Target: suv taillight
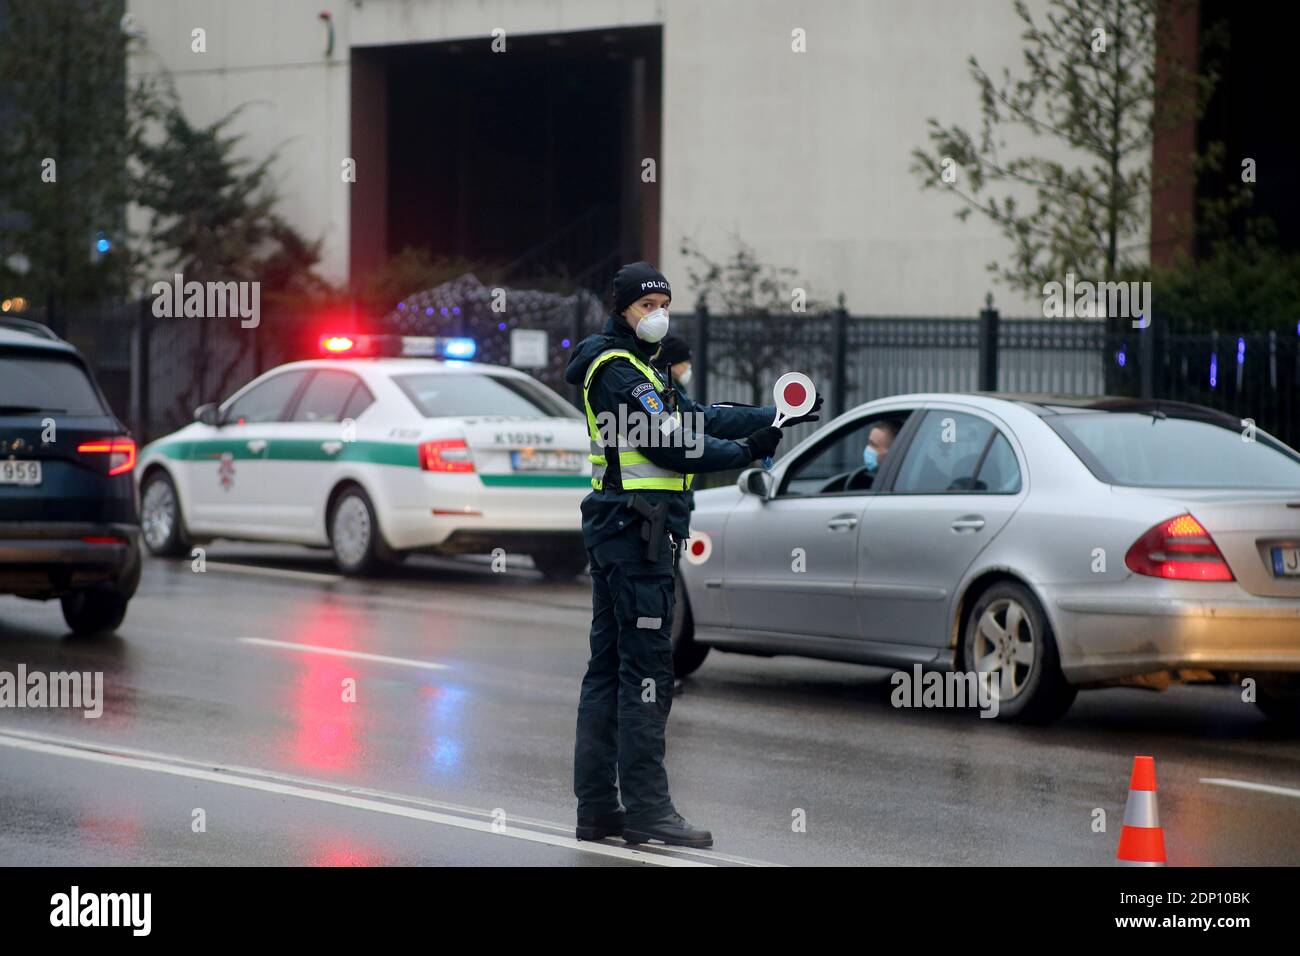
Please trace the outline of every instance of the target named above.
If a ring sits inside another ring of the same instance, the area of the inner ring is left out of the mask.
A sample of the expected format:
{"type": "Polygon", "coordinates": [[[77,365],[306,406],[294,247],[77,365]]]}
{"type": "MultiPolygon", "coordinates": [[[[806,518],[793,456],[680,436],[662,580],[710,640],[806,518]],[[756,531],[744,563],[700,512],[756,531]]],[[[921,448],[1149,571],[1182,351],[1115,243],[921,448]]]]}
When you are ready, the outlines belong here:
{"type": "Polygon", "coordinates": [[[1132,545],[1125,557],[1126,566],[1135,573],[1175,580],[1230,581],[1235,579],[1222,554],[1205,528],[1190,514],[1183,514],[1161,522],[1148,531],[1132,545]]]}
{"type": "Polygon", "coordinates": [[[133,439],[126,437],[114,437],[84,442],[77,446],[77,452],[85,454],[108,454],[109,476],[130,472],[135,467],[137,455],[136,444],[133,439]]]}
{"type": "Polygon", "coordinates": [[[421,469],[434,472],[471,473],[475,470],[467,444],[463,439],[446,439],[422,442],[419,447],[421,469]]]}

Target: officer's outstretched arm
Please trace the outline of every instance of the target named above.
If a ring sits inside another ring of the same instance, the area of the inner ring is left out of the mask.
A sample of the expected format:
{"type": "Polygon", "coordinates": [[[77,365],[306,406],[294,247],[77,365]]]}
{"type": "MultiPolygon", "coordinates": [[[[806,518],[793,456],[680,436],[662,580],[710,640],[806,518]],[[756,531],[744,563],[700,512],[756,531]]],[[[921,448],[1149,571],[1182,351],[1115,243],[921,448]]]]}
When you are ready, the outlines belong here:
{"type": "Polygon", "coordinates": [[[659,467],[685,473],[703,473],[730,470],[746,466],[754,460],[745,442],[717,438],[704,434],[686,432],[680,442],[656,447],[652,445],[637,448],[646,458],[659,467]]]}
{"type": "MultiPolygon", "coordinates": [[[[626,427],[625,437],[630,445],[659,467],[686,473],[722,471],[743,467],[753,460],[747,445],[739,441],[726,440],[695,431],[691,419],[682,419],[684,426],[679,426],[670,433],[659,431],[658,426],[667,416],[660,396],[643,375],[625,361],[613,360],[592,384],[591,401],[599,430],[606,422],[626,427]],[[650,437],[653,432],[658,432],[656,439],[650,437]]],[[[738,437],[745,437],[757,429],[749,429],[738,437]]],[[[757,427],[771,423],[770,417],[757,427]]]]}
{"type": "Polygon", "coordinates": [[[776,414],[776,406],[720,405],[704,405],[684,397],[680,402],[682,414],[704,414],[704,432],[712,437],[738,439],[746,437],[758,429],[772,424],[776,414]]]}

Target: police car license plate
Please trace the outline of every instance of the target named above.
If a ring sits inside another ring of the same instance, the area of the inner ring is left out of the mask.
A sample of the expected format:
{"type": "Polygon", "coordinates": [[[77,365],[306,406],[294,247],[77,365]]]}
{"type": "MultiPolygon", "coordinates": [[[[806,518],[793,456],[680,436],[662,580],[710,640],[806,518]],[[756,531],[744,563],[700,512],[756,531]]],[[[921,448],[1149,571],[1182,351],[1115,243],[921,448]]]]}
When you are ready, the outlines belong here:
{"type": "Polygon", "coordinates": [[[5,460],[0,462],[0,484],[32,486],[40,485],[42,480],[41,462],[37,461],[5,460]]]}
{"type": "Polygon", "coordinates": [[[554,451],[522,450],[512,452],[512,464],[515,471],[535,471],[576,472],[582,468],[585,457],[578,453],[554,451]]]}
{"type": "Polygon", "coordinates": [[[1295,577],[1300,576],[1300,547],[1274,547],[1272,551],[1273,569],[1275,577],[1295,577]]]}

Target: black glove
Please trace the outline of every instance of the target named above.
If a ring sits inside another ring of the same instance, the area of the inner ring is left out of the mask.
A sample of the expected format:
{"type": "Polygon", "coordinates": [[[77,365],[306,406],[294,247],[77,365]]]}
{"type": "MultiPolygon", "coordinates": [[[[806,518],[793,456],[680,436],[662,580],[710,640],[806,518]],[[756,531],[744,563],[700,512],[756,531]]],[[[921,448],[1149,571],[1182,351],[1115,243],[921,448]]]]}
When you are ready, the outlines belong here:
{"type": "Polygon", "coordinates": [[[820,416],[818,413],[823,403],[823,396],[817,395],[813,405],[809,412],[801,416],[786,420],[780,427],[784,428],[808,422],[820,421],[820,416]]]}
{"type": "Polygon", "coordinates": [[[783,436],[782,428],[769,425],[756,431],[743,440],[750,453],[751,460],[755,460],[770,457],[775,451],[783,436]]]}

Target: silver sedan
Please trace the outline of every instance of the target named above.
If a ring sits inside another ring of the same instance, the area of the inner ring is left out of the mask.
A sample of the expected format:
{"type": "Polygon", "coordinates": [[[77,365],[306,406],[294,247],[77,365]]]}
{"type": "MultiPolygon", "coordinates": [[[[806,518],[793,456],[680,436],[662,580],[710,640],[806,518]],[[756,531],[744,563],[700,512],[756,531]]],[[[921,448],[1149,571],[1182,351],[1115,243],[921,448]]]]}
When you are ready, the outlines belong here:
{"type": "Polygon", "coordinates": [[[923,671],[984,675],[1001,718],[1044,723],[1064,714],[1081,688],[1124,684],[1161,690],[1173,682],[1235,682],[1270,717],[1293,722],[1300,718],[1300,454],[1232,416],[1191,404],[1133,399],[983,394],[907,394],[866,403],[832,421],[780,458],[771,471],[748,469],[735,486],[699,492],[681,567],[673,649],[679,675],[698,669],[710,648],[759,655],[789,654],[923,671]]]}

